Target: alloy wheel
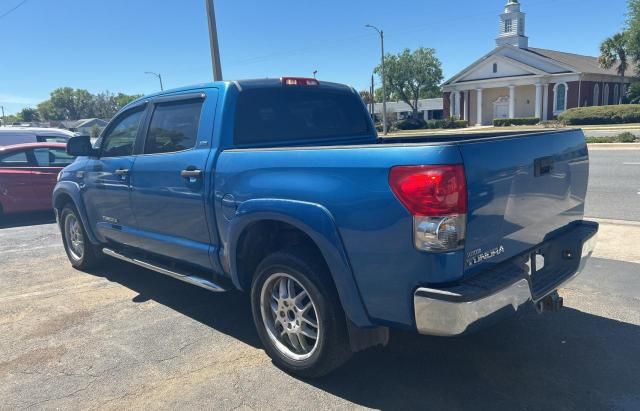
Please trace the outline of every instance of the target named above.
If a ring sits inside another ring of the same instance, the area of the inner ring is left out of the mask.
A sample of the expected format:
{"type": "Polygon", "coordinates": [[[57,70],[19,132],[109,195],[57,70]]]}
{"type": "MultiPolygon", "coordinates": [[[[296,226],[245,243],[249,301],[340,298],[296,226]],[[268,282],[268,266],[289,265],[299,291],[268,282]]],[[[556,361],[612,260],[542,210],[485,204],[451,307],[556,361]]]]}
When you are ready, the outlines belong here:
{"type": "Polygon", "coordinates": [[[293,360],[300,361],[309,358],[317,349],[319,339],[321,335],[320,320],[316,306],[310,295],[303,285],[288,273],[274,273],[269,276],[262,286],[260,303],[263,322],[270,340],[283,355],[293,360]]]}

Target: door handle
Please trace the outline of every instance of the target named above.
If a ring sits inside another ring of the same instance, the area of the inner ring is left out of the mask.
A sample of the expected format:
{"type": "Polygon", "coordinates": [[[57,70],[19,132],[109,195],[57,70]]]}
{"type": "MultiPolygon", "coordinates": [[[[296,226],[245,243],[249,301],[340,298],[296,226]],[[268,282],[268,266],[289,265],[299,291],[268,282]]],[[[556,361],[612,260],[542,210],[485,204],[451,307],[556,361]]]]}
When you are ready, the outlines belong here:
{"type": "Polygon", "coordinates": [[[549,157],[544,157],[538,158],[534,160],[534,176],[539,177],[544,175],[549,174],[553,171],[554,167],[554,160],[552,156],[547,156],[549,157]]]}
{"type": "Polygon", "coordinates": [[[127,176],[129,172],[129,169],[116,169],[114,173],[119,176],[127,176]]]}
{"type": "Polygon", "coordinates": [[[195,170],[186,169],[181,171],[181,177],[188,178],[197,178],[201,177],[202,174],[202,170],[194,169],[195,170]]]}

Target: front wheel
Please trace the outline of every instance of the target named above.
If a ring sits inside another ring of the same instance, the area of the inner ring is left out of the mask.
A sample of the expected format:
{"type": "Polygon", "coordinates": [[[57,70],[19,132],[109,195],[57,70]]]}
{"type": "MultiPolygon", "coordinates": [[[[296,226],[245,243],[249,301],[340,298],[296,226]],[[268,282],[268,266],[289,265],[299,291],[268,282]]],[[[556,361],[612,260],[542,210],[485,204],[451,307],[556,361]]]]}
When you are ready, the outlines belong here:
{"type": "Polygon", "coordinates": [[[90,243],[87,237],[86,231],[78,214],[74,207],[67,205],[63,209],[60,215],[60,222],[64,246],[69,260],[74,268],[83,270],[91,268],[95,266],[101,261],[101,257],[99,248],[90,243]]]}
{"type": "Polygon", "coordinates": [[[345,316],[333,285],[326,270],[309,255],[285,252],[279,252],[267,257],[259,266],[253,281],[251,295],[254,322],[265,349],[276,365],[291,373],[306,377],[318,377],[329,373],[349,359],[351,352],[348,342],[345,316]]]}

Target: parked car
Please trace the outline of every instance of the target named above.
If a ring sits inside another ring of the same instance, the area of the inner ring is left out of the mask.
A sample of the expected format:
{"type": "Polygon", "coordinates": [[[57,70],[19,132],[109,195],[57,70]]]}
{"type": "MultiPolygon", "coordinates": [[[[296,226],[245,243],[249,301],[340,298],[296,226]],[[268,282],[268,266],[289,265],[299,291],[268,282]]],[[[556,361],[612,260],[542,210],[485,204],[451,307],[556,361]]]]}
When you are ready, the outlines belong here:
{"type": "Polygon", "coordinates": [[[111,121],[94,147],[85,136],[69,140],[69,154],[82,156],[64,170],[54,192],[54,202],[66,251],[72,266],[83,270],[103,262],[101,255],[111,256],[216,292],[235,288],[250,292],[254,322],[267,354],[286,371],[309,377],[324,375],[345,362],[355,351],[388,342],[388,327],[413,330],[423,334],[453,336],[467,332],[529,304],[541,311],[559,309],[563,303],[556,290],[578,273],[593,250],[598,224],[582,220],[590,160],[582,131],[566,130],[522,134],[455,135],[435,138],[379,139],[357,91],[347,86],[302,77],[224,82],[163,92],[130,103],[111,121]]]}
{"type": "Polygon", "coordinates": [[[16,127],[0,127],[0,147],[27,143],[46,142],[50,143],[54,142],[61,143],[66,143],[68,139],[74,136],[75,134],[66,130],[53,128],[16,127]]]}
{"type": "Polygon", "coordinates": [[[56,143],[31,143],[0,147],[0,216],[8,214],[49,210],[53,210],[52,201],[52,195],[56,182],[57,176],[62,169],[73,162],[74,158],[66,153],[66,144],[56,143]]]}

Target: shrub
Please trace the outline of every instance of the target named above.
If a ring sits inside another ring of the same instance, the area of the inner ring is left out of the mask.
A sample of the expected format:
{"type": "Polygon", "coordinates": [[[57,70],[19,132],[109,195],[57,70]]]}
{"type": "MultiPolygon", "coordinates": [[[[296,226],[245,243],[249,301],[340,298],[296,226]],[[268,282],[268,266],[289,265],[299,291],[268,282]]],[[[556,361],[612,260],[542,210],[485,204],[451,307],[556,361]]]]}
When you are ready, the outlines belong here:
{"type": "Polygon", "coordinates": [[[558,120],[546,120],[541,122],[537,124],[546,128],[561,128],[566,126],[567,125],[563,122],[558,120]]]}
{"type": "Polygon", "coordinates": [[[401,120],[395,123],[394,125],[397,129],[402,130],[415,130],[422,129],[426,128],[426,121],[422,119],[404,119],[406,120],[401,120]]]}
{"type": "Polygon", "coordinates": [[[501,127],[517,125],[536,125],[541,122],[539,118],[531,117],[527,117],[523,118],[501,118],[492,120],[495,127],[501,127]]]}
{"type": "Polygon", "coordinates": [[[558,119],[569,125],[607,124],[635,123],[640,121],[640,104],[633,104],[629,105],[622,105],[600,106],[576,108],[570,109],[559,115],[558,119]]]}
{"type": "Polygon", "coordinates": [[[622,133],[616,137],[619,142],[626,143],[631,143],[636,141],[637,139],[635,135],[630,132],[626,132],[622,133]]]}
{"type": "Polygon", "coordinates": [[[464,120],[460,120],[454,117],[450,117],[442,120],[430,120],[426,122],[426,128],[431,129],[451,129],[464,128],[468,127],[468,122],[464,120]]]}
{"type": "Polygon", "coordinates": [[[625,132],[615,136],[601,137],[587,137],[586,139],[587,143],[591,144],[598,143],[633,143],[640,140],[633,134],[629,132],[625,132]]]}

